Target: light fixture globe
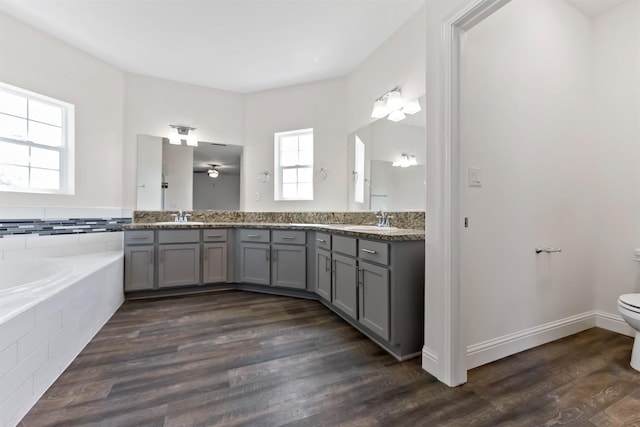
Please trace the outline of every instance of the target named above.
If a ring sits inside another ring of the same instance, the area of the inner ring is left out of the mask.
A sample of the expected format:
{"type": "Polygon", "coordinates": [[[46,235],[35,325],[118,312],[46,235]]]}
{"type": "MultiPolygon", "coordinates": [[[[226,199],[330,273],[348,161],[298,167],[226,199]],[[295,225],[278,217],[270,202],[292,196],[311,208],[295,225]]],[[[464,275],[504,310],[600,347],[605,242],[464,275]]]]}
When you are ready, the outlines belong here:
{"type": "Polygon", "coordinates": [[[395,110],[391,112],[387,118],[391,121],[396,122],[400,121],[406,118],[405,114],[401,111],[403,110],[395,110]]]}
{"type": "Polygon", "coordinates": [[[388,114],[388,109],[387,111],[386,103],[383,99],[379,99],[374,103],[374,107],[372,112],[371,117],[377,119],[382,118],[388,114]]]}
{"type": "Polygon", "coordinates": [[[386,105],[389,111],[400,109],[405,103],[403,98],[399,89],[394,89],[388,93],[387,98],[386,105]]]}
{"type": "Polygon", "coordinates": [[[169,143],[173,145],[180,145],[181,143],[180,134],[179,136],[177,128],[173,127],[169,131],[168,135],[169,143]]]}
{"type": "Polygon", "coordinates": [[[416,98],[416,100],[411,101],[404,105],[403,110],[402,108],[403,113],[411,115],[421,111],[421,107],[419,102],[416,98]]]}

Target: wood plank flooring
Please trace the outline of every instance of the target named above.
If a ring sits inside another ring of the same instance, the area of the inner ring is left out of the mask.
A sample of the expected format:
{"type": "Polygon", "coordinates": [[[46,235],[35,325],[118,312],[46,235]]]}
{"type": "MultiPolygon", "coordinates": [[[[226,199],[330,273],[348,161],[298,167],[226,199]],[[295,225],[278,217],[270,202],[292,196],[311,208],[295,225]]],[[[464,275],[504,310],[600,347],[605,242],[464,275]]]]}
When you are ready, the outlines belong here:
{"type": "Polygon", "coordinates": [[[470,371],[468,384],[455,388],[446,387],[421,369],[419,358],[401,364],[318,302],[238,291],[227,291],[195,296],[126,302],[21,422],[20,426],[168,426],[501,426],[640,426],[640,374],[629,367],[632,338],[595,328],[470,371]]]}

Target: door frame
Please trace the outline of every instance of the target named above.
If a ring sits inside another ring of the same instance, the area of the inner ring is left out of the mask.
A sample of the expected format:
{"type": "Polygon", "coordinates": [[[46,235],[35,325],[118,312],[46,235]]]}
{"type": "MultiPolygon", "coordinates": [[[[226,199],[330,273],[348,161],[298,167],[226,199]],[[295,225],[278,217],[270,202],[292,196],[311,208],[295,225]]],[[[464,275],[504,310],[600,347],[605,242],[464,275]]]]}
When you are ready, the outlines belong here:
{"type": "Polygon", "coordinates": [[[427,269],[434,269],[434,276],[439,277],[439,284],[435,285],[438,291],[436,301],[426,301],[426,309],[436,310],[440,326],[437,353],[427,347],[423,348],[423,368],[435,375],[439,380],[450,386],[455,386],[465,383],[467,379],[466,359],[467,355],[462,321],[460,271],[460,257],[462,220],[460,204],[461,191],[460,172],[460,138],[459,134],[460,118],[460,82],[461,42],[465,33],[512,0],[474,0],[445,20],[441,28],[440,53],[442,59],[440,84],[443,93],[439,102],[440,118],[438,139],[439,155],[435,161],[440,165],[438,179],[442,185],[439,201],[440,206],[429,212],[428,218],[434,214],[434,222],[440,229],[440,236],[427,245],[427,254],[431,248],[439,262],[429,263],[427,257],[427,269]]]}

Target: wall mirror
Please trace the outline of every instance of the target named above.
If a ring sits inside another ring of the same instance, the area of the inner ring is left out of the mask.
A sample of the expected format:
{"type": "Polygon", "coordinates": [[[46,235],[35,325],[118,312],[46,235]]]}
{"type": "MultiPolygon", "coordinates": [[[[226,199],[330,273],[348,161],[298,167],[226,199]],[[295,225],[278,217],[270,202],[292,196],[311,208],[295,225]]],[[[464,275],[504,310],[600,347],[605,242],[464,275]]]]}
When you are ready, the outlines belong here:
{"type": "Polygon", "coordinates": [[[170,144],[167,138],[145,135],[137,135],[137,161],[136,180],[137,210],[239,210],[241,194],[241,167],[243,150],[242,146],[199,141],[197,147],[170,144]]]}
{"type": "Polygon", "coordinates": [[[426,97],[424,95],[418,99],[423,110],[413,115],[407,115],[405,119],[397,122],[390,121],[386,118],[379,119],[349,134],[347,142],[348,151],[348,211],[383,211],[424,210],[426,206],[425,189],[426,170],[425,166],[426,146],[426,115],[424,111],[426,97]]]}

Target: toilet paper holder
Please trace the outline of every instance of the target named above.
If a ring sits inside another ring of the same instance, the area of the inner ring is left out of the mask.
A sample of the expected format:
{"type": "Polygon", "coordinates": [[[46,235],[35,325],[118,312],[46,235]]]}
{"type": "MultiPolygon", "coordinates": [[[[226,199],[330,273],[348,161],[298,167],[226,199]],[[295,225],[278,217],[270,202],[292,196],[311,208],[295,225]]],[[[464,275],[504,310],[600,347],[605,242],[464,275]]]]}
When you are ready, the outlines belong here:
{"type": "Polygon", "coordinates": [[[562,249],[558,248],[554,248],[550,246],[544,248],[540,247],[536,247],[535,249],[535,253],[538,254],[543,253],[541,252],[549,253],[562,252],[562,249]]]}

